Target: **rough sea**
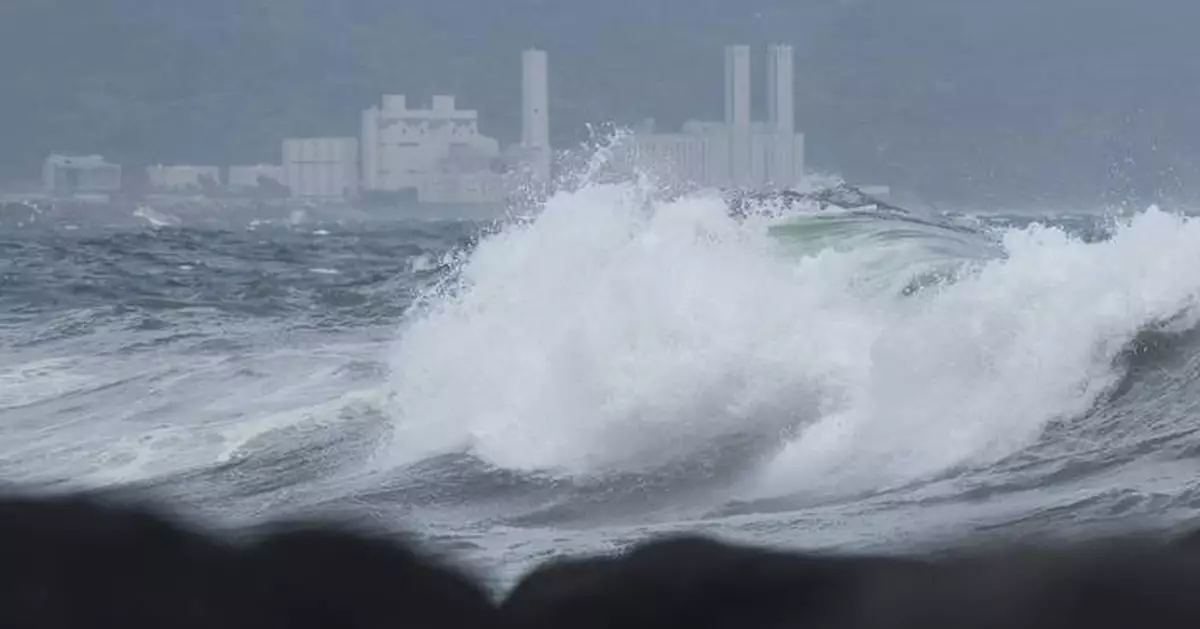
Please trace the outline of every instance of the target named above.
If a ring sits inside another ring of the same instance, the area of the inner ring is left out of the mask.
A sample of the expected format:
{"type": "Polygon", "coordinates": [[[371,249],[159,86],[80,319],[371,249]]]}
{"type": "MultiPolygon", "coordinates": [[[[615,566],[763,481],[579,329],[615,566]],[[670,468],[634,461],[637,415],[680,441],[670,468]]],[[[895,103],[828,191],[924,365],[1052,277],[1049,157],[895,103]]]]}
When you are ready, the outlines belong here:
{"type": "Polygon", "coordinates": [[[0,480],[45,490],[101,488],[155,497],[213,523],[235,525],[314,514],[368,519],[451,549],[504,581],[550,553],[610,549],[657,531],[692,530],[738,540],[811,548],[900,549],[970,535],[1080,535],[1112,528],[1175,526],[1194,517],[1200,504],[1200,221],[1154,208],[1117,218],[1098,214],[898,218],[877,213],[813,212],[733,218],[716,196],[662,197],[632,184],[594,184],[554,195],[533,218],[502,223],[323,219],[192,225],[179,220],[9,221],[0,234],[0,480]]]}

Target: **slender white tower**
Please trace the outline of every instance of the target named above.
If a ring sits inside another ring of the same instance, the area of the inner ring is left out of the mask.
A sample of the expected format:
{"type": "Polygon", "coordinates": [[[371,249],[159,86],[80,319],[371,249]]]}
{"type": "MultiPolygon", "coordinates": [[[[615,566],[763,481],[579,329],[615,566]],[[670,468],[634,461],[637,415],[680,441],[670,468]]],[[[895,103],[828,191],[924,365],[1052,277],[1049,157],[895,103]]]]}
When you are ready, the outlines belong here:
{"type": "Polygon", "coordinates": [[[793,48],[789,45],[773,45],[768,48],[767,65],[768,127],[770,131],[771,161],[767,174],[772,183],[778,186],[790,186],[795,184],[796,161],[795,150],[795,134],[793,48]]]}
{"type": "Polygon", "coordinates": [[[768,48],[768,119],[772,128],[781,132],[794,133],[795,126],[794,115],[794,77],[793,62],[794,56],[793,47],[789,45],[773,45],[768,48]]]}
{"type": "Polygon", "coordinates": [[[752,163],[751,154],[751,109],[750,47],[746,45],[732,45],[725,48],[725,122],[730,138],[730,175],[731,183],[736,186],[749,186],[752,163]]]}
{"type": "Polygon", "coordinates": [[[549,181],[549,176],[551,151],[549,137],[548,66],[546,51],[535,49],[527,49],[522,54],[522,146],[529,151],[532,156],[534,175],[542,181],[549,181]]]}

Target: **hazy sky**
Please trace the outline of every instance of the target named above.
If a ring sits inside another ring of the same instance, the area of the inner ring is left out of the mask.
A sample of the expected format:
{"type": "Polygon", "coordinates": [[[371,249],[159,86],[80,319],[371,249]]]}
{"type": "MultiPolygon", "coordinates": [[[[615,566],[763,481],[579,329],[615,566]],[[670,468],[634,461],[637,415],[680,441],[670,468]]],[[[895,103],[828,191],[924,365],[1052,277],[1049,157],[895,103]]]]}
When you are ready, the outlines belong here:
{"type": "MultiPolygon", "coordinates": [[[[355,133],[358,111],[389,91],[426,99],[433,91],[451,91],[464,105],[480,109],[486,132],[509,142],[518,135],[519,50],[532,44],[550,52],[552,134],[560,147],[581,140],[588,122],[631,122],[652,116],[668,129],[691,117],[721,116],[722,46],[730,42],[755,44],[755,72],[762,72],[763,45],[774,40],[796,45],[798,127],[807,133],[809,166],[862,182],[889,184],[927,200],[987,206],[1111,202],[1177,197],[1200,202],[1200,40],[1200,2],[1190,0],[439,0],[0,0],[0,179],[31,175],[48,150],[101,151],[127,163],[276,161],[279,139],[293,133],[355,133]]],[[[754,97],[761,108],[763,84],[759,79],[754,97]]]]}

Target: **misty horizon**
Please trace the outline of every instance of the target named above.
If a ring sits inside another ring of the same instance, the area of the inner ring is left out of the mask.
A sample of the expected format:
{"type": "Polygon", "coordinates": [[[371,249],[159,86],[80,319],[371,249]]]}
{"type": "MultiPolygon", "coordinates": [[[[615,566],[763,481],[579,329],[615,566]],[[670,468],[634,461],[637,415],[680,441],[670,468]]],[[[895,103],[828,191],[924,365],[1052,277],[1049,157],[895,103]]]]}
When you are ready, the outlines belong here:
{"type": "MultiPolygon", "coordinates": [[[[762,0],[734,8],[715,3],[672,2],[551,5],[525,0],[498,9],[479,0],[459,0],[434,7],[351,0],[332,6],[309,0],[287,3],[174,0],[148,7],[128,0],[94,0],[90,3],[13,0],[0,10],[0,75],[10,87],[0,105],[0,182],[32,178],[51,152],[100,153],[117,162],[223,164],[278,161],[279,143],[288,136],[353,134],[360,110],[389,92],[423,102],[438,94],[452,94],[463,107],[479,110],[481,131],[509,143],[520,136],[520,51],[534,45],[550,53],[551,141],[556,150],[587,140],[588,125],[635,125],[648,118],[673,132],[687,119],[722,119],[722,47],[730,43],[755,46],[753,80],[760,86],[765,72],[759,52],[770,42],[795,46],[796,129],[806,135],[808,170],[892,188],[928,202],[976,205],[1200,201],[1200,138],[1187,133],[1199,124],[1200,72],[1188,32],[1200,8],[1170,0],[1128,6],[1115,0],[987,3],[916,0],[904,3],[822,0],[801,5],[762,0]]],[[[753,117],[765,118],[765,103],[756,89],[753,117]]]]}

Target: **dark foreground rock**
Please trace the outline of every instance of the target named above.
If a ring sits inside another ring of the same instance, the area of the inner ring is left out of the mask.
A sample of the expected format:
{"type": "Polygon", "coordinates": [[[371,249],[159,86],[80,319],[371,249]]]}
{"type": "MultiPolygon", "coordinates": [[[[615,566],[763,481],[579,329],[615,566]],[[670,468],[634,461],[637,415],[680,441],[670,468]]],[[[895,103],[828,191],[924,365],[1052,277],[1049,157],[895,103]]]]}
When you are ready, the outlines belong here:
{"type": "Polygon", "coordinates": [[[327,522],[275,523],[250,531],[220,533],[187,524],[163,510],[79,496],[36,498],[11,495],[0,499],[0,627],[19,629],[244,629],[283,628],[730,629],[841,628],[864,629],[1053,629],[1181,628],[1200,626],[1200,556],[1196,534],[1021,547],[1013,546],[965,547],[950,554],[911,556],[858,555],[772,550],[688,535],[648,540],[617,556],[565,557],[545,562],[529,573],[498,603],[476,578],[447,558],[424,552],[412,540],[327,522]]]}

